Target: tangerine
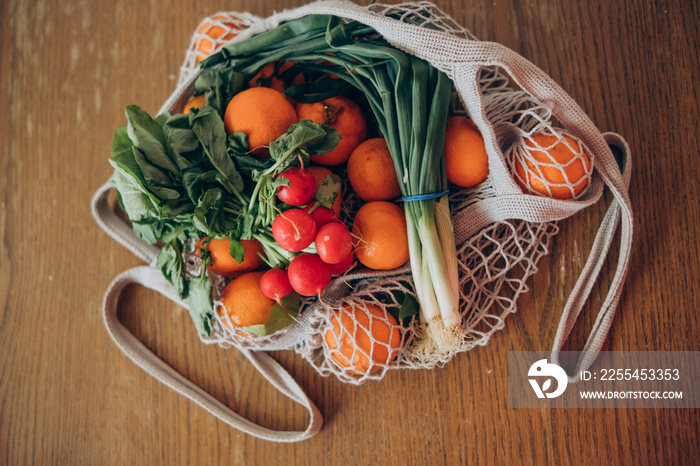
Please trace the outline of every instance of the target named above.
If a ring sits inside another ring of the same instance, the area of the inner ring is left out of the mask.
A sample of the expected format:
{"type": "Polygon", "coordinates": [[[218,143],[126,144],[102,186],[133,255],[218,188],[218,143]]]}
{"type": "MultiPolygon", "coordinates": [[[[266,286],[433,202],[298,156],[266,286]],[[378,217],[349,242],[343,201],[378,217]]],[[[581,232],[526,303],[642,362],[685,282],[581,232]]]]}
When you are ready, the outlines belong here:
{"type": "Polygon", "coordinates": [[[515,159],[516,181],[524,192],[528,192],[528,184],[530,189],[543,195],[558,199],[569,199],[574,197],[587,187],[592,169],[590,160],[579,141],[568,134],[562,134],[563,139],[553,135],[537,134],[525,140],[525,149],[534,161],[527,159],[515,159]]]}
{"type": "Polygon", "coordinates": [[[184,106],[182,113],[187,114],[193,109],[200,109],[206,105],[206,98],[205,94],[199,94],[199,95],[192,97],[184,106]]]}
{"type": "Polygon", "coordinates": [[[486,180],[489,173],[488,156],[483,138],[473,121],[463,116],[454,116],[447,119],[445,138],[445,148],[446,170],[448,181],[460,187],[471,188],[486,180]]]}
{"type": "Polygon", "coordinates": [[[372,138],[364,141],[354,150],[348,160],[347,171],[349,181],[353,189],[361,199],[368,201],[390,200],[401,195],[401,191],[392,158],[384,138],[372,138]]]}
{"type": "Polygon", "coordinates": [[[236,37],[237,31],[241,29],[240,19],[233,16],[225,15],[218,15],[205,19],[199,26],[195,40],[195,47],[197,51],[196,62],[200,62],[217,51],[224,45],[236,37]]]}
{"type": "Polygon", "coordinates": [[[292,124],[297,123],[297,114],[291,103],[277,90],[264,87],[255,87],[243,91],[235,95],[228,104],[224,116],[224,121],[227,134],[231,134],[238,131],[246,133],[248,137],[248,143],[253,154],[262,157],[269,156],[267,145],[286,132],[292,124]]]}
{"type": "MultiPolygon", "coordinates": [[[[241,240],[244,250],[244,259],[240,264],[231,256],[230,249],[230,238],[225,238],[219,239],[213,238],[207,244],[207,249],[211,258],[211,263],[209,266],[209,270],[214,273],[230,278],[242,272],[257,270],[264,262],[261,256],[263,252],[262,246],[260,242],[254,239],[248,240],[241,240]]],[[[197,249],[202,249],[202,239],[197,244],[197,249]]]]}
{"type": "Polygon", "coordinates": [[[381,365],[386,365],[397,357],[401,339],[401,333],[395,318],[381,307],[371,303],[363,303],[365,305],[347,304],[339,310],[333,311],[330,317],[331,327],[326,332],[324,338],[327,352],[333,361],[353,374],[371,374],[381,369],[381,365]]]}
{"type": "Polygon", "coordinates": [[[359,209],[354,219],[352,230],[356,257],[366,267],[377,270],[394,269],[409,261],[409,252],[406,217],[403,209],[397,205],[386,201],[373,201],[365,204],[359,209]]]}
{"type": "Polygon", "coordinates": [[[240,327],[265,324],[273,307],[276,302],[264,294],[260,286],[260,281],[265,271],[244,273],[227,284],[222,293],[220,300],[222,304],[218,306],[217,311],[220,316],[228,315],[230,323],[225,318],[224,321],[229,328],[240,327]]]}
{"type": "Polygon", "coordinates": [[[336,96],[317,103],[297,103],[298,120],[310,120],[316,123],[328,125],[332,127],[340,134],[341,140],[333,151],[321,155],[311,155],[311,161],[320,165],[337,165],[346,162],[355,148],[366,138],[367,130],[366,121],[361,109],[351,100],[343,96],[336,96]]]}

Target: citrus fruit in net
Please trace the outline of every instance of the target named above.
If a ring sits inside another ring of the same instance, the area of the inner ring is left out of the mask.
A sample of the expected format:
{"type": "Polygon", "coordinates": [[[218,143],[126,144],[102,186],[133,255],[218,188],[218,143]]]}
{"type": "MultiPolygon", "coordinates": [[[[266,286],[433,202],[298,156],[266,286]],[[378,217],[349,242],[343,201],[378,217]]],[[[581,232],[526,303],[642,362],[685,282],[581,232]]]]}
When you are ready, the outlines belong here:
{"type": "Polygon", "coordinates": [[[247,134],[249,147],[254,154],[262,157],[269,156],[267,145],[286,132],[292,124],[297,123],[297,114],[291,103],[278,91],[270,88],[260,87],[254,87],[243,91],[235,95],[228,104],[224,116],[224,121],[227,134],[231,134],[235,132],[242,132],[247,134]]]}
{"type": "Polygon", "coordinates": [[[543,195],[558,199],[569,199],[578,195],[582,190],[588,186],[592,168],[590,160],[586,154],[580,141],[567,134],[562,134],[561,138],[553,135],[541,134],[536,134],[525,140],[525,150],[528,155],[525,159],[515,158],[514,163],[516,175],[516,181],[524,192],[531,190],[543,195]]]}
{"type": "Polygon", "coordinates": [[[359,209],[353,221],[352,232],[356,257],[365,266],[375,270],[394,269],[406,263],[409,258],[407,227],[404,210],[397,205],[386,201],[373,201],[365,204],[359,209]]]}
{"type": "Polygon", "coordinates": [[[310,120],[316,123],[325,124],[332,127],[339,133],[341,140],[333,151],[321,155],[311,155],[311,161],[316,164],[323,165],[336,165],[346,162],[355,148],[366,138],[367,130],[365,118],[360,108],[351,100],[343,96],[336,96],[317,103],[299,103],[296,107],[299,121],[304,120],[310,120]]]}
{"type": "Polygon", "coordinates": [[[353,151],[348,160],[347,167],[348,180],[356,194],[362,199],[368,201],[390,200],[401,195],[401,191],[392,158],[384,138],[372,138],[364,141],[353,151]]]}
{"type": "Polygon", "coordinates": [[[488,156],[483,138],[476,126],[471,120],[463,116],[454,116],[447,119],[445,138],[445,149],[446,171],[448,181],[460,187],[471,188],[486,180],[489,173],[488,156]]]}
{"type": "Polygon", "coordinates": [[[221,47],[235,38],[239,30],[243,28],[241,21],[236,17],[225,15],[217,15],[206,19],[199,25],[195,38],[196,62],[200,62],[220,49],[221,47]]]}
{"type": "Polygon", "coordinates": [[[401,339],[401,332],[394,317],[382,308],[372,303],[364,303],[364,305],[352,304],[347,304],[339,310],[332,311],[330,318],[330,326],[324,335],[326,354],[338,365],[353,374],[370,374],[379,370],[397,357],[401,339]]]}
{"type": "Polygon", "coordinates": [[[231,325],[224,319],[225,324],[230,328],[265,324],[274,305],[275,301],[267,297],[261,289],[260,282],[264,271],[244,273],[227,284],[222,293],[220,300],[223,305],[218,306],[217,312],[221,316],[228,315],[231,325]]]}

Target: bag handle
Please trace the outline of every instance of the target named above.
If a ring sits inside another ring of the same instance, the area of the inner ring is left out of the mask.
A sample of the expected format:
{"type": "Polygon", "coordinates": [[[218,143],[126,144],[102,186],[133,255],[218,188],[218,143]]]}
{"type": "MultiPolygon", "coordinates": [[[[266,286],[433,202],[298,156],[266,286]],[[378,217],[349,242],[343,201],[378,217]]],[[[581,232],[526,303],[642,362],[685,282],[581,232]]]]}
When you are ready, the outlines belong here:
{"type": "MultiPolygon", "coordinates": [[[[559,364],[558,355],[576,322],[585,302],[588,298],[597,277],[607,256],[619,224],[621,225],[621,241],[617,268],[605,300],[598,313],[596,320],[576,365],[574,375],[568,377],[570,382],[578,382],[581,371],[586,370],[591,366],[601,349],[608,333],[622,292],[622,287],[629,265],[629,256],[631,248],[632,228],[631,211],[615,197],[612,201],[600,226],[587,261],[572,291],[563,311],[554,340],[551,359],[554,364],[559,364]]],[[[631,177],[631,168],[629,156],[629,146],[621,136],[613,133],[607,133],[603,135],[608,144],[618,148],[622,153],[622,178],[626,196],[631,177]]]]}
{"type": "Polygon", "coordinates": [[[309,423],[305,431],[277,431],[263,427],[235,413],[225,405],[183,376],[159,358],[129,331],[117,318],[117,301],[123,290],[131,284],[138,284],[157,291],[181,306],[187,306],[179,298],[175,289],[169,284],[158,270],[147,266],[140,266],[128,270],[117,276],[108,288],[103,301],[103,316],[105,325],[112,339],[123,353],[142,369],[173,390],[191,400],[225,423],[241,431],[262,439],[277,442],[295,442],[304,440],[314,435],[321,429],[323,422],[321,413],[291,376],[275,360],[265,353],[242,349],[240,350],[261,374],[278,390],[295,402],[305,407],[309,413],[309,423]]]}
{"type": "Polygon", "coordinates": [[[108,201],[109,190],[114,186],[108,181],[99,188],[95,193],[91,201],[91,207],[93,216],[99,225],[106,233],[133,253],[147,263],[151,263],[157,256],[159,252],[159,248],[146,242],[135,236],[132,228],[110,208],[108,201]]]}

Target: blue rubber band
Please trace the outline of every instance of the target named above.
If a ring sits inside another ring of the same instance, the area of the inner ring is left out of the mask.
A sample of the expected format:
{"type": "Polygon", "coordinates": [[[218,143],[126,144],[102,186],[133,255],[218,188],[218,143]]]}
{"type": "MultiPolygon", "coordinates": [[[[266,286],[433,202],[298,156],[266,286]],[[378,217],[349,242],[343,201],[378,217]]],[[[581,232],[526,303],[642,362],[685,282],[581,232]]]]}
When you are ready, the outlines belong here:
{"type": "Polygon", "coordinates": [[[449,194],[449,190],[445,190],[438,193],[434,193],[418,195],[402,197],[402,200],[405,202],[417,201],[440,198],[445,195],[449,194]]]}

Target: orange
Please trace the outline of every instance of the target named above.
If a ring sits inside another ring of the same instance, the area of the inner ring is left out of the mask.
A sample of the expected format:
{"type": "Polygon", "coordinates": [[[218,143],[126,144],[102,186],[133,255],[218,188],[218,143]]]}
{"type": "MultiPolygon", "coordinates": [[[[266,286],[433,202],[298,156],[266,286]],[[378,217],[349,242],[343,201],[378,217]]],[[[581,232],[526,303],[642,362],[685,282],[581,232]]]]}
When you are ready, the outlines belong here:
{"type": "Polygon", "coordinates": [[[448,181],[460,187],[471,188],[486,180],[489,173],[488,156],[483,138],[476,126],[471,120],[463,116],[454,116],[447,119],[445,138],[445,152],[447,177],[448,181]]]}
{"type": "MultiPolygon", "coordinates": [[[[282,93],[285,91],[283,79],[279,76],[291,67],[294,63],[285,61],[281,63],[277,71],[275,71],[276,63],[272,62],[265,65],[249,82],[249,87],[268,87],[277,90],[282,93]]],[[[291,83],[292,85],[303,84],[305,81],[303,74],[298,74],[291,83]]]]}
{"type": "Polygon", "coordinates": [[[224,121],[227,134],[239,131],[247,133],[249,146],[254,155],[264,157],[269,156],[267,145],[286,132],[292,124],[297,123],[297,114],[291,103],[278,91],[270,88],[260,87],[254,87],[243,91],[235,95],[228,104],[224,116],[224,121]]]}
{"type": "Polygon", "coordinates": [[[187,114],[193,109],[200,109],[206,105],[206,98],[205,94],[199,94],[199,95],[192,97],[185,105],[182,112],[183,114],[187,114]]]}
{"type": "Polygon", "coordinates": [[[355,374],[369,374],[380,370],[382,365],[388,364],[396,358],[400,346],[401,334],[394,317],[382,308],[370,303],[364,303],[366,310],[360,305],[347,304],[339,310],[333,311],[330,317],[332,327],[327,330],[324,337],[327,352],[335,363],[345,368],[349,368],[348,372],[355,374]]]}
{"type": "Polygon", "coordinates": [[[354,219],[352,230],[356,257],[364,266],[377,270],[394,269],[409,261],[409,253],[406,218],[403,209],[397,205],[386,201],[373,201],[365,204],[359,209],[354,219]]]}
{"type": "Polygon", "coordinates": [[[558,199],[569,199],[577,195],[588,186],[589,179],[592,169],[590,160],[584,151],[580,142],[568,134],[563,134],[563,140],[556,136],[543,134],[537,134],[525,140],[525,149],[534,160],[524,159],[527,169],[520,158],[515,160],[516,181],[524,192],[528,192],[528,187],[538,193],[558,199]]]}
{"type": "Polygon", "coordinates": [[[241,29],[242,25],[239,19],[233,16],[219,15],[206,19],[201,23],[197,31],[197,35],[195,39],[195,47],[197,51],[196,62],[200,62],[217,51],[224,45],[236,37],[237,31],[241,29]]]}
{"type": "MultiPolygon", "coordinates": [[[[207,246],[211,259],[209,270],[214,273],[227,277],[232,277],[243,272],[255,270],[262,266],[264,262],[260,255],[263,251],[262,246],[256,239],[240,241],[244,248],[244,259],[240,264],[230,255],[230,239],[228,238],[210,240],[207,246]]],[[[197,244],[197,248],[201,250],[201,239],[197,244]]]]}
{"type": "MultiPolygon", "coordinates": [[[[315,179],[317,188],[324,178],[332,173],[329,169],[321,166],[308,166],[307,171],[313,175],[315,179]]],[[[342,186],[332,206],[332,209],[336,216],[339,216],[341,211],[342,195],[342,186]]]]}
{"type": "MultiPolygon", "coordinates": [[[[265,324],[274,305],[275,301],[264,295],[260,287],[260,280],[264,272],[248,272],[234,279],[224,288],[220,300],[223,305],[218,307],[217,311],[221,317],[227,313],[232,325],[236,327],[242,327],[254,325],[261,325],[265,324]]],[[[224,322],[231,328],[227,321],[224,322]]]]}
{"type": "Polygon", "coordinates": [[[336,96],[317,103],[300,103],[296,106],[299,121],[304,120],[310,120],[314,122],[331,126],[340,134],[341,140],[334,150],[324,155],[311,155],[311,161],[321,165],[337,165],[346,162],[352,152],[366,137],[367,132],[366,121],[361,110],[354,102],[343,96],[336,96]]]}
{"type": "Polygon", "coordinates": [[[361,199],[368,201],[388,200],[401,196],[401,191],[392,158],[384,138],[372,138],[361,143],[352,153],[348,160],[347,171],[349,181],[353,189],[361,199]]]}

